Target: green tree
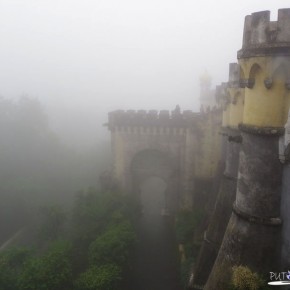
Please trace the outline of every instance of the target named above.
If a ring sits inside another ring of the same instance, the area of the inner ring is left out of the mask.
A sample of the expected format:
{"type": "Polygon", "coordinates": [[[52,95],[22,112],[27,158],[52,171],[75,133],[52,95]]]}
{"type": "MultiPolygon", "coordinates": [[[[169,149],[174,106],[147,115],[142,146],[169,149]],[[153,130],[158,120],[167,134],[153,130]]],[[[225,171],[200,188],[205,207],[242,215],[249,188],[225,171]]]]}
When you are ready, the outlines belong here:
{"type": "Polygon", "coordinates": [[[91,265],[101,265],[105,264],[112,263],[116,264],[122,267],[125,265],[128,260],[130,251],[136,239],[136,237],[132,225],[127,221],[117,224],[110,227],[90,245],[89,250],[89,257],[91,265]]]}
{"type": "Polygon", "coordinates": [[[73,211],[72,224],[72,229],[74,236],[76,242],[87,247],[107,226],[110,222],[112,218],[113,213],[123,207],[123,203],[122,197],[118,194],[110,192],[100,192],[96,190],[91,188],[86,191],[80,192],[77,196],[73,211]]]}
{"type": "Polygon", "coordinates": [[[90,268],[79,276],[75,283],[75,289],[78,290],[117,290],[119,284],[121,280],[121,268],[114,264],[104,265],[99,267],[95,266],[90,267],[90,268]]]}
{"type": "Polygon", "coordinates": [[[63,290],[70,289],[71,285],[72,275],[71,254],[72,248],[70,243],[66,241],[54,241],[50,246],[45,254],[39,257],[34,257],[28,260],[24,265],[23,270],[19,277],[19,288],[22,290],[63,290]]]}
{"type": "Polygon", "coordinates": [[[116,263],[121,266],[126,261],[131,243],[130,241],[134,239],[134,229],[129,221],[133,214],[132,206],[123,195],[113,192],[103,192],[92,189],[78,194],[73,211],[71,228],[72,232],[74,248],[74,271],[79,273],[87,269],[88,265],[98,263],[99,266],[109,263],[116,263]],[[98,262],[93,262],[92,255],[100,261],[98,262]],[[112,255],[121,257],[112,260],[112,255]]]}
{"type": "Polygon", "coordinates": [[[8,250],[1,253],[0,258],[0,289],[7,290],[17,290],[18,288],[18,279],[19,275],[21,272],[23,265],[29,256],[30,256],[31,252],[29,249],[23,248],[12,248],[8,250]]]}

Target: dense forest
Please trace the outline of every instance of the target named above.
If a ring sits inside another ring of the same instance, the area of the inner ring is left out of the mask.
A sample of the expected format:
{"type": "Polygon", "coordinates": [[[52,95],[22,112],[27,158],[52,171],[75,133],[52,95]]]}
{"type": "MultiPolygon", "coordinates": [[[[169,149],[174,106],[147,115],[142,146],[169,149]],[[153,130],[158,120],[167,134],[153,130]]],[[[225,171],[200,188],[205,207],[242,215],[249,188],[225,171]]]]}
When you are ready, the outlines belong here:
{"type": "Polygon", "coordinates": [[[38,221],[29,231],[30,235],[29,246],[11,247],[7,250],[0,253],[0,284],[2,290],[40,290],[61,290],[71,289],[84,290],[96,289],[103,290],[124,289],[122,284],[129,266],[130,251],[136,240],[133,223],[135,212],[131,210],[135,208],[122,196],[115,193],[103,193],[93,190],[88,190],[77,195],[72,211],[65,213],[61,207],[55,206],[47,206],[42,208],[38,221]]]}

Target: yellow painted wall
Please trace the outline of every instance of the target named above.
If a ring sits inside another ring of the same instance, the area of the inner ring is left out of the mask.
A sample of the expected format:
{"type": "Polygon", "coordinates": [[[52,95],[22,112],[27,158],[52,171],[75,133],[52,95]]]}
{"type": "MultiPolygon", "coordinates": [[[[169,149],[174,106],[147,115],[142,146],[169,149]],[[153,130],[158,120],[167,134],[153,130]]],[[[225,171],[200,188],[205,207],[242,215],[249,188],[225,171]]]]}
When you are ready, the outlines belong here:
{"type": "Polygon", "coordinates": [[[204,119],[200,122],[199,127],[200,134],[199,139],[198,146],[196,154],[195,171],[195,177],[203,179],[213,178],[215,176],[217,168],[221,155],[221,137],[220,132],[222,115],[221,111],[213,111],[205,114],[204,119]]]}
{"type": "MultiPolygon", "coordinates": [[[[257,58],[241,59],[239,62],[244,72],[246,78],[255,78],[255,84],[252,89],[246,88],[245,91],[245,101],[243,121],[244,124],[262,127],[283,127],[286,121],[289,107],[289,91],[286,89],[285,84],[286,77],[281,74],[274,74],[277,66],[277,61],[270,57],[255,57],[257,58]],[[273,84],[271,88],[267,89],[264,84],[264,80],[269,77],[273,77],[273,84]]],[[[281,66],[283,63],[281,59],[281,66]]]]}
{"type": "Polygon", "coordinates": [[[222,120],[222,126],[224,127],[228,127],[230,123],[230,108],[229,103],[223,111],[222,120]]]}
{"type": "Polygon", "coordinates": [[[235,88],[229,88],[228,90],[231,97],[231,101],[228,107],[229,107],[229,117],[228,126],[234,129],[237,129],[239,124],[242,123],[243,119],[244,103],[244,91],[243,89],[235,88]]]}

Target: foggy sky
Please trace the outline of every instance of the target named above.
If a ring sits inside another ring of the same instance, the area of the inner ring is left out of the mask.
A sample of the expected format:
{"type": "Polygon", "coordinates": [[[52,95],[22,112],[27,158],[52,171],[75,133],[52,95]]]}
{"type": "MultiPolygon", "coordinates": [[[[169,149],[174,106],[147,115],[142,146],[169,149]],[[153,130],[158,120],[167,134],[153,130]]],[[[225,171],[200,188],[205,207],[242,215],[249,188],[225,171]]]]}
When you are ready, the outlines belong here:
{"type": "Polygon", "coordinates": [[[92,142],[105,131],[100,124],[106,121],[107,112],[116,109],[173,109],[177,103],[184,109],[199,110],[199,75],[207,70],[213,78],[213,87],[228,78],[228,64],[236,61],[236,52],[241,48],[244,17],[253,12],[264,10],[272,10],[271,19],[276,20],[278,8],[290,8],[289,0],[253,0],[235,1],[223,0],[219,1],[209,0],[198,1],[190,0],[21,0],[0,0],[0,95],[4,97],[15,98],[25,94],[39,99],[46,106],[53,124],[57,129],[65,131],[72,141],[82,138],[84,142],[92,142]],[[76,131],[82,131],[82,135],[74,136],[76,131]]]}

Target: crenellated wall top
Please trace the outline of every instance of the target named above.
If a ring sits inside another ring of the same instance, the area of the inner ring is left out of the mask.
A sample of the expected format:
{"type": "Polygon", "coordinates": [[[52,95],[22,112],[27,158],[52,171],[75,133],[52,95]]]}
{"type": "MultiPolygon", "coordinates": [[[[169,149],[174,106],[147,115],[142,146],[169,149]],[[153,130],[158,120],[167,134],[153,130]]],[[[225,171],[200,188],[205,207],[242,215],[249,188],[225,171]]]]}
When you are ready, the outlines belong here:
{"type": "Polygon", "coordinates": [[[240,65],[237,63],[230,63],[229,66],[229,78],[227,86],[231,88],[239,88],[240,86],[240,65]]]}
{"type": "Polygon", "coordinates": [[[228,83],[224,82],[219,85],[216,86],[215,96],[216,100],[216,101],[219,105],[220,106],[224,109],[230,101],[228,91],[227,93],[228,83]]]}
{"type": "Polygon", "coordinates": [[[121,126],[166,126],[181,127],[185,127],[189,124],[194,123],[199,117],[201,113],[196,113],[192,111],[188,110],[181,112],[178,110],[171,111],[167,110],[160,110],[162,111],[152,110],[147,111],[145,110],[137,110],[139,111],[131,110],[126,111],[122,110],[117,110],[109,113],[109,121],[108,125],[110,129],[111,128],[121,126]]]}
{"type": "Polygon", "coordinates": [[[238,58],[244,58],[256,56],[273,55],[285,55],[290,56],[290,8],[285,9],[278,9],[278,17],[277,21],[270,21],[270,11],[262,11],[253,13],[245,17],[243,40],[243,44],[242,48],[238,53],[238,58]]]}

